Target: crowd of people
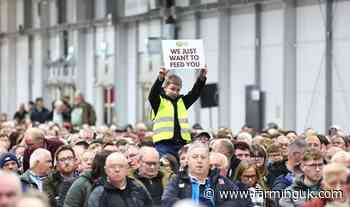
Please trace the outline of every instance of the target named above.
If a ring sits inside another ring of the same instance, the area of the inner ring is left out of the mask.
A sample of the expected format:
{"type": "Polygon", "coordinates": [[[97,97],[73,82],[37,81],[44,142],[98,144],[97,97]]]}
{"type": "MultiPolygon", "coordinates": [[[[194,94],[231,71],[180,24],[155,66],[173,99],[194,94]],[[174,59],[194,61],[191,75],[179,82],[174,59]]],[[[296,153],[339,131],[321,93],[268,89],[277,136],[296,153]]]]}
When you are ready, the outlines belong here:
{"type": "Polygon", "coordinates": [[[153,112],[152,116],[153,126],[148,126],[142,122],[122,127],[114,126],[95,126],[96,117],[92,106],[85,101],[82,94],[77,94],[74,105],[70,106],[69,101],[63,99],[54,102],[52,112],[46,109],[41,98],[37,99],[31,107],[20,106],[13,119],[1,119],[0,127],[0,207],[50,206],[55,207],[103,207],[114,206],[123,207],[162,206],[166,207],[177,206],[252,206],[256,207],[265,206],[280,207],[299,206],[350,206],[350,139],[340,127],[333,126],[324,134],[309,128],[301,133],[281,128],[272,122],[261,132],[245,124],[236,134],[229,128],[221,128],[209,131],[202,128],[200,124],[189,126],[187,118],[187,109],[198,99],[206,81],[207,69],[202,69],[191,91],[184,95],[180,95],[182,83],[180,78],[161,68],[158,77],[150,92],[149,99],[153,112]],[[262,196],[261,192],[288,192],[311,193],[316,196],[262,196]],[[341,191],[341,196],[322,197],[320,192],[341,191]],[[234,197],[224,196],[219,192],[249,192],[249,194],[238,194],[234,197]]]}

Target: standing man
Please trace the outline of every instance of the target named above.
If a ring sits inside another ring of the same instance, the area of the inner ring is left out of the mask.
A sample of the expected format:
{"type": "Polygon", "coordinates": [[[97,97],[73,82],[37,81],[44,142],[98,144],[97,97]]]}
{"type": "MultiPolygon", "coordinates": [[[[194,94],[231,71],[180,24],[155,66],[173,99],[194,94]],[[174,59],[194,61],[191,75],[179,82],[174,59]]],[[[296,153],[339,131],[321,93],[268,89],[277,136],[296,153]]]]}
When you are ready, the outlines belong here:
{"type": "Polygon", "coordinates": [[[75,97],[75,104],[72,110],[71,115],[71,121],[72,125],[76,127],[80,127],[85,124],[90,125],[95,125],[96,121],[96,115],[92,105],[86,102],[84,97],[82,93],[77,93],[75,97]]]}
{"type": "Polygon", "coordinates": [[[178,151],[182,146],[191,141],[190,130],[188,119],[187,109],[198,99],[205,85],[207,72],[207,68],[201,70],[200,74],[191,91],[185,95],[180,95],[180,91],[182,87],[182,81],[180,77],[176,75],[169,75],[166,79],[167,69],[161,68],[157,79],[151,89],[149,96],[149,101],[152,107],[154,125],[153,126],[153,141],[155,144],[157,150],[160,154],[162,156],[169,153],[178,158],[178,151]]]}
{"type": "Polygon", "coordinates": [[[35,106],[32,111],[31,114],[31,120],[34,124],[35,122],[42,123],[46,123],[44,122],[48,121],[49,116],[49,112],[47,108],[45,108],[43,98],[40,97],[35,100],[35,106]]]}

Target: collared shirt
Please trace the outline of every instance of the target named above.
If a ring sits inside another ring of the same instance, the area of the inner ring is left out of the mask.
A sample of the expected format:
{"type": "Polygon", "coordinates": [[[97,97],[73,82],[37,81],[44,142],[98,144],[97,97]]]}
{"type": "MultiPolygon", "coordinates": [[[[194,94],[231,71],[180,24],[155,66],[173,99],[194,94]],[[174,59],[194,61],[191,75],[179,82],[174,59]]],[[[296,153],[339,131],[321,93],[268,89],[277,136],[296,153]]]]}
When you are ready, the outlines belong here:
{"type": "Polygon", "coordinates": [[[200,203],[206,205],[204,206],[213,207],[215,206],[214,196],[212,186],[208,177],[206,178],[204,182],[200,182],[198,179],[193,176],[189,175],[191,181],[192,187],[192,201],[198,204],[200,203]]]}

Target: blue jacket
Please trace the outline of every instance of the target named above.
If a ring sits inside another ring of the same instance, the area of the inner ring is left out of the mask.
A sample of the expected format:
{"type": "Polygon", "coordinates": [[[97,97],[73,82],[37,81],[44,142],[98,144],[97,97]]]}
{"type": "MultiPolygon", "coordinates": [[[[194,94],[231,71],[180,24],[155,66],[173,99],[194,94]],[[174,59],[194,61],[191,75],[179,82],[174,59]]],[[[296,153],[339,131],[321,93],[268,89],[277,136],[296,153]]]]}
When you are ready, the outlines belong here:
{"type": "MultiPolygon", "coordinates": [[[[234,198],[229,196],[223,196],[222,192],[247,192],[247,187],[242,183],[236,181],[232,181],[225,177],[221,176],[217,170],[214,171],[210,171],[208,178],[210,183],[211,183],[210,187],[214,204],[214,206],[228,206],[233,207],[237,206],[242,207],[246,207],[253,206],[251,200],[249,196],[245,198],[241,197],[234,198]]],[[[191,179],[187,173],[187,171],[183,171],[177,175],[172,177],[168,185],[163,194],[162,199],[162,207],[171,207],[178,201],[184,199],[192,199],[192,186],[191,179]]],[[[203,192],[199,193],[203,196],[203,192]]],[[[210,191],[206,191],[207,193],[210,191]]]]}

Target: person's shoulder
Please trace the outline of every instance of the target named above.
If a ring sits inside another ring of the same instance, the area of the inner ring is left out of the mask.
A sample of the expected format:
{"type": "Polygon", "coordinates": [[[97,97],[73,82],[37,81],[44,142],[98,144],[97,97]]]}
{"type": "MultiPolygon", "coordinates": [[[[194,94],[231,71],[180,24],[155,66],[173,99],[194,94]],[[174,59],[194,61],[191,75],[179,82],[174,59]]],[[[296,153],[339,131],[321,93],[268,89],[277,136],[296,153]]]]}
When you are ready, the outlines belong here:
{"type": "Polygon", "coordinates": [[[130,184],[131,188],[132,188],[140,190],[144,190],[145,188],[144,184],[138,179],[134,177],[128,176],[127,178],[131,185],[130,184]]]}
{"type": "Polygon", "coordinates": [[[91,195],[98,195],[102,194],[103,190],[104,192],[105,186],[103,185],[98,185],[100,186],[96,186],[91,192],[91,195]]]}
{"type": "Polygon", "coordinates": [[[30,182],[30,174],[28,170],[26,171],[19,177],[21,182],[28,183],[30,182]]]}
{"type": "Polygon", "coordinates": [[[48,145],[48,147],[57,146],[59,147],[60,146],[65,144],[59,139],[57,138],[52,138],[50,139],[45,139],[48,145]]]}

